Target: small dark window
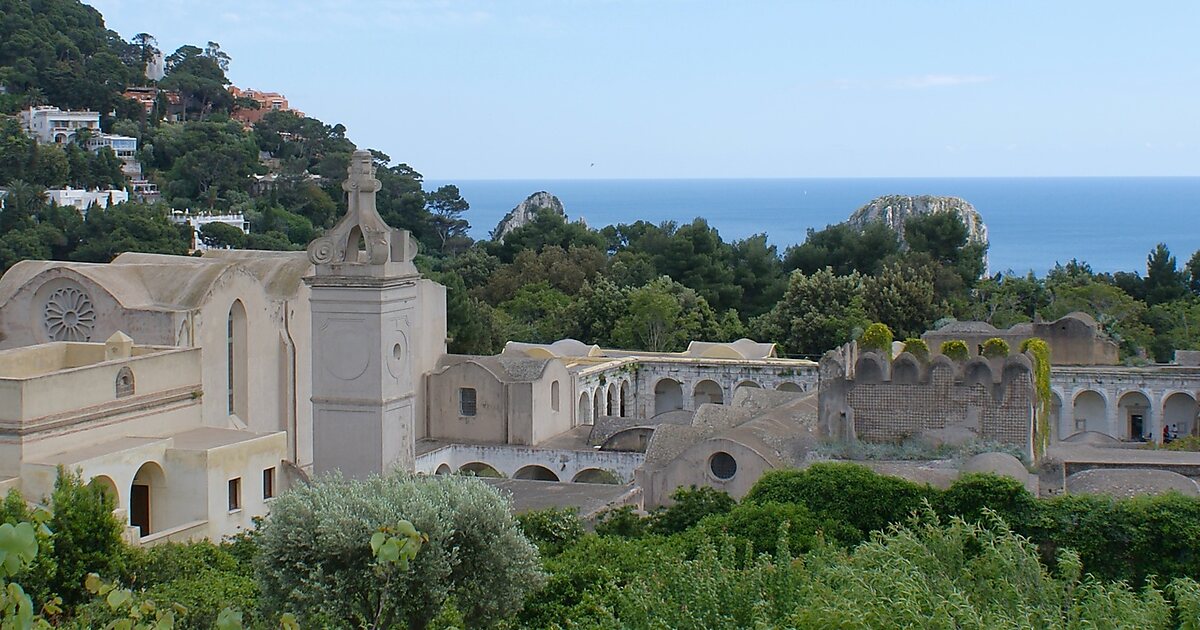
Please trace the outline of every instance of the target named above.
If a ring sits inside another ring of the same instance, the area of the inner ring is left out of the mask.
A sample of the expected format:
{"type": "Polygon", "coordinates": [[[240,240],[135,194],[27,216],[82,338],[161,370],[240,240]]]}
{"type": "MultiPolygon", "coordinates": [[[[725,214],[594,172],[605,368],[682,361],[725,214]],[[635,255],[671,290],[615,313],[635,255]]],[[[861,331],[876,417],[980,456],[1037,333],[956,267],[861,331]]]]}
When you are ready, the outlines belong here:
{"type": "Polygon", "coordinates": [[[267,499],[275,497],[275,475],[276,469],[272,467],[263,470],[263,498],[267,499]]]}
{"type": "Polygon", "coordinates": [[[725,452],[717,452],[711,456],[709,462],[710,470],[715,477],[721,480],[726,480],[730,479],[736,474],[737,468],[736,460],[729,454],[725,452]]]}
{"type": "Polygon", "coordinates": [[[477,393],[475,388],[460,388],[460,415],[465,416],[475,416],[477,409],[477,393]]]}
{"type": "Polygon", "coordinates": [[[119,371],[116,378],[115,389],[116,398],[128,397],[134,394],[135,388],[134,375],[132,371],[128,366],[124,366],[119,371]]]}
{"type": "Polygon", "coordinates": [[[241,478],[235,478],[228,481],[228,508],[230,512],[241,509],[241,478]]]}

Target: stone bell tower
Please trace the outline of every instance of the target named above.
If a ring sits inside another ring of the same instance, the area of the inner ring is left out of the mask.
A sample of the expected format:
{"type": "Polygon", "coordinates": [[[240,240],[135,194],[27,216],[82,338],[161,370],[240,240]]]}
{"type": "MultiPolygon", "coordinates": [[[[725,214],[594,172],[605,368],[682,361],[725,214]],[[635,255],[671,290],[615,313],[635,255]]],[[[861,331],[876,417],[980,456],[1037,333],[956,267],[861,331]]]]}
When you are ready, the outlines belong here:
{"type": "Polygon", "coordinates": [[[390,228],[376,210],[375,194],[381,187],[369,151],[354,152],[343,187],[348,195],[348,213],[331,229],[308,245],[308,254],[316,272],[304,280],[311,287],[313,442],[315,472],[338,470],[353,478],[397,468],[413,470],[415,440],[424,435],[424,402],[422,378],[446,351],[445,287],[421,278],[412,262],[418,244],[407,230],[390,228]]]}

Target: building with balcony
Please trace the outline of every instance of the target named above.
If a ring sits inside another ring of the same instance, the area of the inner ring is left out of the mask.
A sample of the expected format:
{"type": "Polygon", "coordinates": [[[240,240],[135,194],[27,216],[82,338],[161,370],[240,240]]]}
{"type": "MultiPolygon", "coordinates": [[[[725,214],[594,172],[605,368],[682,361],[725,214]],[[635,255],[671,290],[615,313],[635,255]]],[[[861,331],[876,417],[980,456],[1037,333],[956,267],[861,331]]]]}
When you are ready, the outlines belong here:
{"type": "Polygon", "coordinates": [[[77,132],[81,129],[87,129],[94,133],[100,133],[100,113],[92,111],[65,111],[53,106],[36,106],[21,112],[20,119],[25,130],[41,144],[64,144],[73,141],[77,132]]]}

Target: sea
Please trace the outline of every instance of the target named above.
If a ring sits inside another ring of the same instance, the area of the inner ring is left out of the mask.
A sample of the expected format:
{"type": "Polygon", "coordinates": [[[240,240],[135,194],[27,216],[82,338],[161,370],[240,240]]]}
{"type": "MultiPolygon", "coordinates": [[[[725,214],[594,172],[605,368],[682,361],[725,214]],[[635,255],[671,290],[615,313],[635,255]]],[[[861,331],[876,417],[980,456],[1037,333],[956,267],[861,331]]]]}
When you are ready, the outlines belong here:
{"type": "Polygon", "coordinates": [[[1009,271],[1042,275],[1057,264],[1075,260],[1088,263],[1095,272],[1134,271],[1145,273],[1146,257],[1157,243],[1166,243],[1182,267],[1200,245],[1200,177],[1125,178],[1119,177],[1075,178],[914,178],[756,179],[499,180],[425,181],[425,187],[430,190],[446,183],[455,183],[470,206],[471,237],[485,239],[506,213],[533,192],[545,190],[561,199],[570,220],[582,219],[593,228],[638,221],[687,223],[701,216],[728,242],[764,232],[780,251],[804,241],[807,231],[843,221],[855,210],[878,196],[893,194],[959,196],[973,205],[981,214],[989,232],[989,273],[1009,271]]]}

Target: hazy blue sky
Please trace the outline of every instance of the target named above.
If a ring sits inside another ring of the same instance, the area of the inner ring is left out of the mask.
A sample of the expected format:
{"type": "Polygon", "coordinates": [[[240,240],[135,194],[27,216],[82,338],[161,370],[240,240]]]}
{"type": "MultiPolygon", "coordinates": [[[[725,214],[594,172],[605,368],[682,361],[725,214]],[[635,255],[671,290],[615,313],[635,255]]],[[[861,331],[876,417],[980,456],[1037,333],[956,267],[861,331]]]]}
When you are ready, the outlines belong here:
{"type": "Polygon", "coordinates": [[[229,75],[237,86],[284,92],[294,106],[327,122],[343,122],[355,143],[380,149],[436,179],[509,178],[1150,175],[1200,175],[1200,2],[1035,1],[856,1],[524,0],[520,1],[92,0],[112,28],[127,38],[140,31],[154,34],[168,53],[184,43],[218,42],[234,58],[229,75]]]}

